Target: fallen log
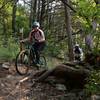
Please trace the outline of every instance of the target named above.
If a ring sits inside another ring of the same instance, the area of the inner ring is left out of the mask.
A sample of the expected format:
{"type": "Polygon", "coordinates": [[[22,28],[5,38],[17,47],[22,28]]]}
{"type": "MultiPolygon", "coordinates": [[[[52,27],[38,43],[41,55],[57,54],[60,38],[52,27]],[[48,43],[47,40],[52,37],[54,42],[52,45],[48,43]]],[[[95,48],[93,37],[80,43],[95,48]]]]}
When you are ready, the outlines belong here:
{"type": "Polygon", "coordinates": [[[85,85],[87,81],[86,78],[89,76],[90,72],[89,70],[85,69],[78,69],[68,66],[67,66],[63,64],[57,66],[53,69],[49,70],[45,72],[36,79],[36,82],[42,82],[46,80],[47,78],[48,80],[48,77],[52,76],[56,78],[58,81],[59,79],[59,83],[63,83],[67,88],[72,89],[77,88],[81,89],[84,88],[84,84],[85,85]]]}
{"type": "Polygon", "coordinates": [[[57,84],[64,84],[68,90],[77,89],[83,89],[85,85],[87,82],[87,80],[86,80],[90,74],[90,71],[86,69],[82,68],[83,69],[77,69],[73,67],[68,66],[63,64],[59,65],[54,68],[50,70],[45,70],[39,71],[34,74],[32,73],[28,76],[21,80],[19,81],[22,82],[23,82],[29,79],[32,79],[33,81],[33,86],[36,85],[37,82],[47,82],[48,80],[48,83],[53,82],[55,82],[57,84]]]}

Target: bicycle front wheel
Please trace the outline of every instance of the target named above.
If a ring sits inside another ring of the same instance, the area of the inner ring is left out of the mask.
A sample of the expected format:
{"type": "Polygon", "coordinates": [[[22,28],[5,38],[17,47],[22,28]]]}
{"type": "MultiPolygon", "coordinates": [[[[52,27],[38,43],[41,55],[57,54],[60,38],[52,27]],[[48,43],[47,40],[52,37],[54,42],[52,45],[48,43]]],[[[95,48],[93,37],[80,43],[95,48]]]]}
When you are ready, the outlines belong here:
{"type": "Polygon", "coordinates": [[[29,69],[29,58],[27,50],[24,50],[20,52],[16,57],[15,65],[17,73],[21,75],[23,75],[27,74],[27,73],[29,69]]]}
{"type": "Polygon", "coordinates": [[[39,62],[40,68],[42,68],[47,69],[47,65],[46,58],[45,57],[41,55],[40,58],[39,62]]]}

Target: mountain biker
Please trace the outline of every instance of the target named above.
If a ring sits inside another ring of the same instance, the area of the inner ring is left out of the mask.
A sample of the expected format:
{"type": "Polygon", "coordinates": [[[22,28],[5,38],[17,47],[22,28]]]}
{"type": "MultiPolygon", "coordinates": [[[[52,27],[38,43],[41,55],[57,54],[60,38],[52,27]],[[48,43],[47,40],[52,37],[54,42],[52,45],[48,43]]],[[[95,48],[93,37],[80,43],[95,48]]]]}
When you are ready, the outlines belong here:
{"type": "MultiPolygon", "coordinates": [[[[35,63],[38,65],[39,64],[40,52],[41,51],[44,49],[45,45],[45,37],[44,32],[40,29],[40,25],[39,22],[35,21],[34,23],[33,21],[32,29],[30,33],[29,34],[28,41],[33,45],[31,46],[35,49],[34,50],[36,56],[36,60],[35,63]],[[33,42],[34,40],[34,44],[33,42]]],[[[26,39],[27,40],[23,40],[20,42],[24,42],[28,40],[26,39]]]]}
{"type": "Polygon", "coordinates": [[[76,61],[82,61],[83,57],[83,52],[81,48],[80,49],[79,44],[75,44],[74,49],[74,56],[76,61]]]}

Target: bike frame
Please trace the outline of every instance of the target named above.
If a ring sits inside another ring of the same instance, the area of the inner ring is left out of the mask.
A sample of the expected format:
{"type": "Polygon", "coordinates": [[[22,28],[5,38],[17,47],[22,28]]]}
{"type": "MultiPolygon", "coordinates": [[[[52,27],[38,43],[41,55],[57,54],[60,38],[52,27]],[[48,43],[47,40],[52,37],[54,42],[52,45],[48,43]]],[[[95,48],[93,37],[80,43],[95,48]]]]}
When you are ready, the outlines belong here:
{"type": "MultiPolygon", "coordinates": [[[[27,53],[28,51],[28,56],[30,64],[32,60],[32,63],[35,63],[36,59],[36,58],[33,46],[34,43],[30,44],[31,43],[26,43],[26,45],[25,50],[22,50],[22,53],[26,51],[27,53]]],[[[40,56],[41,55],[44,53],[40,52],[40,56]]]]}

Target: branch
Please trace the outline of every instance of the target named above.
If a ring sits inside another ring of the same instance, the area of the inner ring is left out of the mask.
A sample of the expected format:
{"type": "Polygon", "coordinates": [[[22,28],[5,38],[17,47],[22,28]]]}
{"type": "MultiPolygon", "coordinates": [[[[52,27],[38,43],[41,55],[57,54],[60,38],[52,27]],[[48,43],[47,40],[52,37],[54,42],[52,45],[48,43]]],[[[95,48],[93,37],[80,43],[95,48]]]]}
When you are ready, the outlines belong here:
{"type": "MultiPolygon", "coordinates": [[[[62,38],[57,40],[56,43],[58,43],[65,39],[66,38],[68,37],[66,36],[62,37],[62,38]]],[[[74,33],[72,33],[72,35],[81,34],[79,33],[83,32],[81,28],[80,30],[74,33]]]]}
{"type": "Polygon", "coordinates": [[[67,4],[65,0],[60,0],[73,11],[76,13],[76,11],[71,5],[67,4]]]}

